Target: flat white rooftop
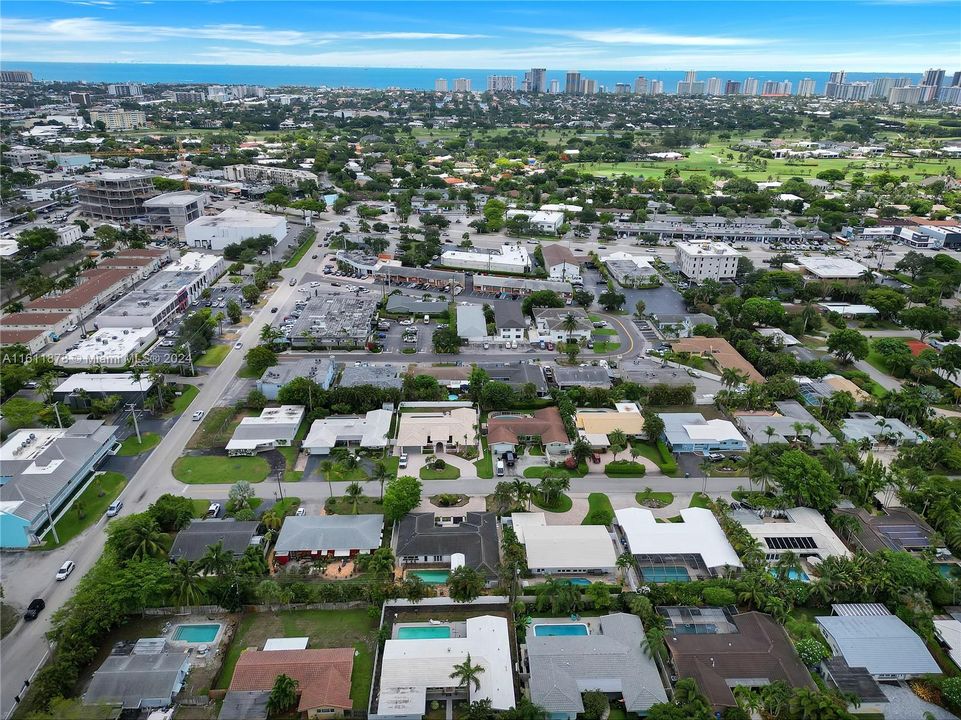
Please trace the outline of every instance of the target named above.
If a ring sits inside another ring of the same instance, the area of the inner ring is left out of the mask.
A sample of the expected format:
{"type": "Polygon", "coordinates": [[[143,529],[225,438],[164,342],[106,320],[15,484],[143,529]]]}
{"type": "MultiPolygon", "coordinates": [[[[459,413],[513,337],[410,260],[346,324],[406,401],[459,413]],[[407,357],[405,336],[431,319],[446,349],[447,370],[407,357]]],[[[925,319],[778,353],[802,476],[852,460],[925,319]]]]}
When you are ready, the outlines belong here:
{"type": "Polygon", "coordinates": [[[134,328],[102,328],[81,342],[76,349],[65,354],[62,359],[63,365],[124,365],[130,355],[153,339],[155,335],[153,328],[134,328]]]}
{"type": "Polygon", "coordinates": [[[163,272],[204,272],[224,261],[221,256],[196,252],[186,252],[179,259],[169,264],[161,270],[163,272]]]}
{"type": "Polygon", "coordinates": [[[606,528],[600,525],[547,525],[545,513],[514,513],[512,518],[517,539],[525,545],[528,568],[541,568],[600,569],[616,567],[616,553],[612,539],[606,528]]]}
{"type": "Polygon", "coordinates": [[[664,522],[659,524],[650,510],[643,508],[623,508],[615,511],[616,521],[623,531],[632,555],[700,555],[708,568],[729,567],[742,567],[739,557],[728,541],[724,532],[709,509],[688,507],[680,511],[683,523],[664,522]]]}
{"type": "Polygon", "coordinates": [[[715,242],[674,242],[675,248],[686,254],[693,256],[710,257],[735,257],[741,254],[731,246],[725,243],[715,242]]]}
{"type": "Polygon", "coordinates": [[[130,373],[76,373],[66,378],[54,391],[58,393],[70,393],[76,390],[81,389],[93,393],[122,393],[148,391],[153,384],[145,377],[136,381],[130,373]]]}
{"type": "Polygon", "coordinates": [[[806,269],[815,276],[822,278],[844,279],[857,278],[869,271],[867,267],[853,260],[837,257],[802,257],[798,259],[798,264],[806,269]]]}
{"type": "Polygon", "coordinates": [[[183,207],[191,204],[203,198],[205,194],[189,191],[181,191],[166,193],[144,200],[144,207],[183,207]]]}
{"type": "Polygon", "coordinates": [[[188,224],[197,227],[253,227],[272,228],[287,221],[282,217],[238,209],[228,209],[215,216],[202,216],[188,224]]]}

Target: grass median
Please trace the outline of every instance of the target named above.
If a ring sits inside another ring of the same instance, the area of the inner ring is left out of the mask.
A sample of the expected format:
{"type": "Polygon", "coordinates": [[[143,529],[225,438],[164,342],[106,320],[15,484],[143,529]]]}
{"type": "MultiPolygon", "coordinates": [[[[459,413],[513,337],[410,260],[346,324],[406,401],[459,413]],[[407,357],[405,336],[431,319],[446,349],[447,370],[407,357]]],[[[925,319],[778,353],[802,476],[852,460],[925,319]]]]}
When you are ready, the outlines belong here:
{"type": "Polygon", "coordinates": [[[177,480],[186,484],[230,484],[239,480],[246,480],[252,483],[263,482],[269,473],[269,465],[265,459],[255,456],[230,457],[217,455],[201,455],[197,456],[182,456],[173,463],[172,472],[177,480]]]}
{"type": "Polygon", "coordinates": [[[59,547],[78,535],[100,519],[110,505],[118,496],[128,480],[123,474],[116,472],[104,472],[96,475],[86,488],[74,499],[70,507],[55,523],[59,542],[55,542],[53,532],[48,531],[44,538],[44,548],[49,549],[59,547]]]}
{"type": "Polygon", "coordinates": [[[138,442],[137,435],[130,436],[123,441],[120,449],[117,454],[119,456],[135,456],[151,450],[157,446],[162,440],[161,436],[155,433],[141,433],[142,442],[138,442]]]}

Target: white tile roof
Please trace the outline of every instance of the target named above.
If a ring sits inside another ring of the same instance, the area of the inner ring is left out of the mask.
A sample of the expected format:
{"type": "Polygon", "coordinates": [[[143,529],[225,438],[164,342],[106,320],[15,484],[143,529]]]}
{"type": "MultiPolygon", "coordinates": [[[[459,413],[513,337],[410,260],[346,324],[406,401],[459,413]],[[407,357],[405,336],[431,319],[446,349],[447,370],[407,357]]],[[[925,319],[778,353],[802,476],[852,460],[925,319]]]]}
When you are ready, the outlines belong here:
{"type": "Polygon", "coordinates": [[[615,511],[616,520],[626,536],[631,553],[635,555],[670,555],[689,554],[700,555],[709,569],[726,566],[742,567],[740,560],[711,511],[707,509],[689,507],[680,511],[683,523],[658,523],[650,510],[643,508],[624,508],[615,511]]]}

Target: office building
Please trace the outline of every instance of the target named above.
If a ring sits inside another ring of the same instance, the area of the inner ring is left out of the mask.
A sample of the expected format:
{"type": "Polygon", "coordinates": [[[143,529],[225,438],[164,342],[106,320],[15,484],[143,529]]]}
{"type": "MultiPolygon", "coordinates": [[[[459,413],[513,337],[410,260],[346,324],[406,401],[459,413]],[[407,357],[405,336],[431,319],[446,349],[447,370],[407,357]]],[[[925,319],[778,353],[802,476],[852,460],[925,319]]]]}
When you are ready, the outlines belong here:
{"type": "Polygon", "coordinates": [[[531,258],[525,247],[504,243],[499,251],[487,250],[449,250],[442,253],[440,261],[443,266],[490,272],[507,272],[517,274],[523,274],[530,271],[531,265],[531,258]]]}
{"type": "Polygon", "coordinates": [[[33,77],[32,72],[19,70],[4,70],[0,72],[0,83],[6,84],[21,83],[33,83],[33,77]]]}
{"type": "Polygon", "coordinates": [[[516,77],[511,75],[490,75],[487,80],[487,88],[488,92],[516,92],[516,77]]]}
{"type": "Polygon", "coordinates": [[[841,92],[841,86],[845,83],[846,71],[838,71],[831,73],[825,87],[825,96],[829,98],[835,98],[840,96],[841,92]]]}
{"type": "Polygon", "coordinates": [[[227,245],[240,243],[244,240],[263,235],[269,235],[279,242],[287,235],[287,223],[285,217],[237,209],[228,209],[216,216],[202,216],[185,225],[185,237],[188,244],[221,252],[227,245]]]}
{"type": "Polygon", "coordinates": [[[737,81],[728,80],[725,84],[724,91],[724,95],[737,95],[741,94],[741,89],[742,87],[741,82],[737,81]]]}
{"type": "Polygon", "coordinates": [[[633,90],[634,94],[639,95],[648,95],[648,84],[647,79],[643,76],[637,76],[634,81],[633,90]]]}
{"type": "Polygon", "coordinates": [[[359,347],[364,346],[370,337],[373,318],[377,308],[378,299],[369,295],[356,297],[352,293],[335,295],[321,294],[309,297],[300,317],[296,319],[290,334],[292,347],[296,349],[359,347]]]}
{"type": "Polygon", "coordinates": [[[144,201],[148,226],[156,228],[172,228],[181,234],[188,223],[202,216],[207,203],[207,194],[188,191],[179,191],[162,194],[144,201]]]}
{"type": "Polygon", "coordinates": [[[706,87],[706,94],[710,96],[718,96],[722,94],[722,82],[720,78],[714,77],[708,79],[706,87]]]}
{"type": "Polygon", "coordinates": [[[456,78],[454,81],[454,92],[471,92],[471,79],[467,78],[456,78]]]}
{"type": "Polygon", "coordinates": [[[144,215],[144,201],[158,194],[154,187],[151,175],[140,171],[130,170],[107,170],[89,175],[87,182],[79,184],[79,200],[82,213],[92,218],[125,222],[144,215]]]}
{"type": "Polygon", "coordinates": [[[107,131],[119,131],[130,130],[146,126],[146,117],[144,111],[134,110],[91,110],[89,114],[91,123],[95,124],[102,121],[107,131]]]}
{"type": "Polygon", "coordinates": [[[442,78],[437,78],[434,83],[434,92],[448,92],[448,83],[446,79],[442,78]]]}
{"type": "Polygon", "coordinates": [[[116,97],[137,97],[142,96],[142,87],[140,84],[132,83],[124,83],[122,84],[111,84],[107,86],[107,91],[108,95],[116,97]]]}
{"type": "Polygon", "coordinates": [[[524,75],[524,91],[532,93],[545,93],[547,88],[546,77],[546,68],[532,68],[524,75]]]}
{"type": "Polygon", "coordinates": [[[755,78],[749,77],[744,80],[743,87],[743,94],[750,96],[756,96],[758,93],[758,80],[755,78]]]}
{"type": "Polygon", "coordinates": [[[923,88],[920,86],[904,86],[891,88],[888,97],[888,103],[892,105],[919,105],[922,101],[922,94],[923,88]]]}
{"type": "Polygon", "coordinates": [[[796,95],[800,97],[807,97],[815,95],[815,81],[811,78],[804,78],[799,82],[796,95]]]}
{"type": "Polygon", "coordinates": [[[581,86],[581,76],[579,72],[575,71],[568,71],[565,76],[565,88],[564,90],[565,94],[579,94],[581,86]]]}
{"type": "Polygon", "coordinates": [[[707,279],[711,279],[717,281],[723,279],[732,279],[736,276],[739,254],[734,248],[727,244],[716,242],[705,242],[689,243],[681,242],[675,244],[677,265],[681,273],[693,282],[700,283],[707,279]]]}

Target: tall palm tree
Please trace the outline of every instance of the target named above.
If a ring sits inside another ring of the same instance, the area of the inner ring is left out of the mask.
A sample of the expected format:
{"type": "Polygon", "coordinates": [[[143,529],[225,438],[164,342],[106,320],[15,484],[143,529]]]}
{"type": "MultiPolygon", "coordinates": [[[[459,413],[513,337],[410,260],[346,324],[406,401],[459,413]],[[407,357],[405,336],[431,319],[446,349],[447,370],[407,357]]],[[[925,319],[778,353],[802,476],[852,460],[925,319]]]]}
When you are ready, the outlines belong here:
{"type": "Polygon", "coordinates": [[[526,501],[528,511],[530,508],[531,497],[533,493],[533,486],[528,482],[518,478],[513,481],[513,486],[515,495],[519,503],[523,505],[526,501]]]}
{"type": "Polygon", "coordinates": [[[721,382],[724,387],[729,388],[733,388],[745,384],[749,377],[741,370],[736,368],[728,367],[722,369],[721,376],[721,382]]]}
{"type": "Polygon", "coordinates": [[[379,483],[380,489],[380,499],[383,500],[384,489],[384,485],[387,479],[389,479],[391,475],[386,463],[382,460],[379,460],[374,463],[371,476],[371,479],[379,483]]]}
{"type": "Polygon", "coordinates": [[[620,429],[618,428],[609,434],[610,450],[612,451],[615,462],[618,453],[627,447],[627,435],[620,429]]]}
{"type": "Polygon", "coordinates": [[[141,560],[153,557],[163,557],[166,553],[163,544],[163,535],[155,522],[142,523],[135,527],[129,539],[125,552],[130,558],[141,560]]]}
{"type": "Polygon", "coordinates": [[[509,482],[498,482],[494,490],[492,501],[494,507],[498,515],[502,515],[508,512],[514,505],[516,497],[514,486],[509,482]]]}
{"type": "Polygon", "coordinates": [[[222,540],[208,547],[204,555],[198,562],[199,567],[204,573],[212,575],[222,575],[228,572],[235,562],[233,553],[225,548],[222,540]]]}
{"type": "Polygon", "coordinates": [[[449,676],[452,679],[457,679],[458,683],[457,687],[464,687],[468,688],[472,683],[476,692],[480,690],[480,681],[479,677],[486,669],[479,665],[474,665],[471,660],[471,655],[468,653],[464,662],[454,665],[454,669],[449,676]]]}
{"type": "Polygon", "coordinates": [[[574,331],[578,328],[578,319],[574,314],[568,313],[561,322],[562,328],[567,332],[567,341],[569,344],[572,340],[574,331]]]}
{"type": "Polygon", "coordinates": [[[628,570],[634,565],[634,556],[629,552],[623,552],[616,558],[616,566],[621,572],[622,582],[626,581],[628,570]]]}
{"type": "Polygon", "coordinates": [[[358,514],[358,508],[359,502],[364,496],[362,485],[358,482],[354,481],[349,484],[345,490],[345,496],[352,506],[354,515],[358,514]]]}
{"type": "Polygon", "coordinates": [[[204,594],[201,577],[196,565],[181,557],[173,566],[172,577],[174,589],[173,596],[178,605],[182,607],[200,604],[204,594]]]}
{"type": "Polygon", "coordinates": [[[37,392],[43,397],[45,402],[49,405],[53,400],[53,392],[59,384],[59,380],[54,373],[49,372],[44,374],[37,380],[37,392]]]}
{"type": "Polygon", "coordinates": [[[802,570],[799,556],[794,551],[786,551],[780,554],[775,564],[775,569],[777,577],[781,582],[791,578],[793,572],[797,578],[802,570]]]}
{"type": "Polygon", "coordinates": [[[331,474],[334,468],[334,464],[330,459],[322,461],[319,465],[319,468],[323,477],[327,480],[329,488],[329,496],[333,498],[333,494],[331,478],[331,474]]]}

